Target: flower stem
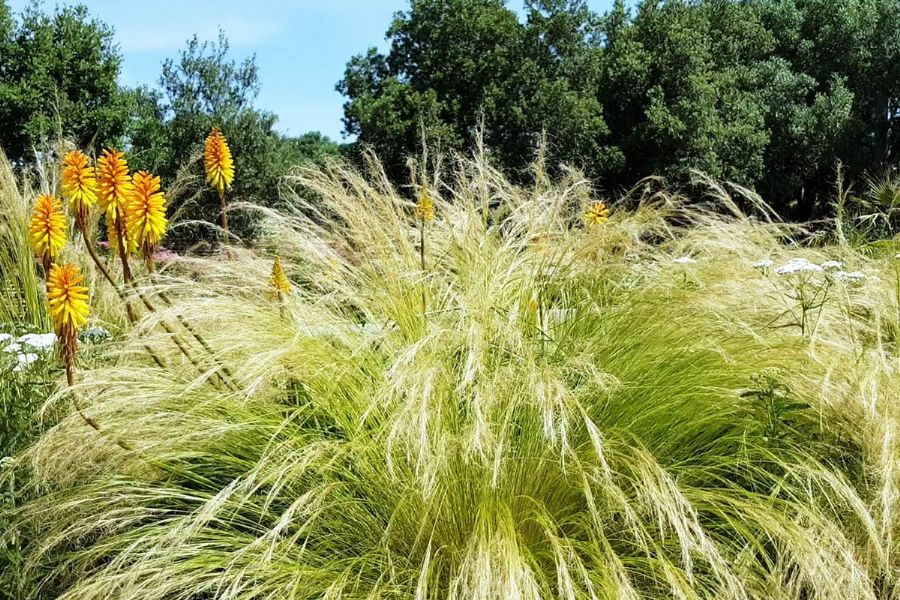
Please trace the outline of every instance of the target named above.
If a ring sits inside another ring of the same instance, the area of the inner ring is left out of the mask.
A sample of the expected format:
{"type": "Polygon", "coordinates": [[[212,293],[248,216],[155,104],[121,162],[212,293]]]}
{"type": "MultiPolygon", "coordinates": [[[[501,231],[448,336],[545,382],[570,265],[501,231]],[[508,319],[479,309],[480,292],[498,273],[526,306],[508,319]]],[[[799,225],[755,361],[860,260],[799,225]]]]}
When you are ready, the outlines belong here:
{"type": "MultiPolygon", "coordinates": [[[[130,301],[125,295],[109,272],[104,263],[97,253],[92,241],[87,230],[87,222],[81,214],[76,215],[76,224],[82,235],[88,253],[97,267],[97,268],[112,287],[126,308],[126,315],[132,327],[135,327],[137,323],[137,317],[130,301]]],[[[162,369],[169,368],[148,344],[144,343],[143,346],[156,364],[162,369]]]]}
{"type": "MultiPolygon", "coordinates": [[[[229,368],[218,360],[213,350],[205,339],[181,314],[175,316],[178,321],[206,351],[217,365],[225,374],[228,378],[227,384],[234,390],[238,389],[234,382],[234,377],[229,368]]],[[[171,307],[173,304],[166,293],[160,290],[156,293],[166,306],[171,307]]],[[[152,277],[154,271],[152,257],[148,261],[148,270],[152,277]]]]}
{"type": "Polygon", "coordinates": [[[426,259],[426,255],[425,242],[426,244],[425,231],[426,223],[424,218],[419,219],[420,240],[420,244],[419,248],[420,252],[420,264],[422,272],[423,281],[422,294],[421,300],[423,321],[426,321],[426,298],[425,279],[426,259]]]}
{"type": "MultiPolygon", "coordinates": [[[[74,374],[74,363],[76,348],[76,335],[74,331],[69,331],[60,336],[60,341],[62,345],[62,350],[63,360],[65,367],[67,386],[70,390],[73,404],[81,419],[98,433],[104,436],[107,435],[96,420],[86,414],[77,393],[73,389],[75,383],[74,374]]],[[[115,443],[124,450],[129,451],[133,450],[133,447],[122,439],[116,438],[115,443]]]]}
{"type": "MultiPolygon", "coordinates": [[[[170,335],[173,342],[181,352],[201,374],[205,372],[205,369],[189,351],[186,345],[169,323],[163,319],[159,319],[159,323],[166,333],[170,335]]],[[[128,282],[129,287],[131,288],[150,312],[157,312],[156,308],[138,288],[133,280],[128,282]]],[[[217,371],[213,371],[213,375],[218,381],[222,385],[229,388],[233,391],[237,391],[237,387],[233,383],[226,380],[217,371]]],[[[212,352],[207,346],[207,351],[212,352]]]]}
{"type": "Polygon", "coordinates": [[[224,187],[219,189],[219,193],[221,208],[221,222],[223,231],[224,231],[226,240],[227,240],[229,232],[227,216],[227,207],[225,197],[224,187]]]}
{"type": "Polygon", "coordinates": [[[115,233],[117,240],[118,253],[123,266],[123,277],[126,283],[130,285],[132,284],[133,279],[127,255],[126,240],[126,236],[121,214],[117,214],[115,221],[115,233]]]}

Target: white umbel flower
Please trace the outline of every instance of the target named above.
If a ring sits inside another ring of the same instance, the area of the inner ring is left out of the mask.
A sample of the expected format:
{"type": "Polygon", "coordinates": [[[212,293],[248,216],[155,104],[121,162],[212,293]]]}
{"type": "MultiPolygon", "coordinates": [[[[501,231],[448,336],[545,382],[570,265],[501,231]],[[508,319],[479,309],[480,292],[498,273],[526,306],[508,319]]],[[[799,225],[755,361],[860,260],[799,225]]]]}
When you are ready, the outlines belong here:
{"type": "Polygon", "coordinates": [[[835,272],[835,277],[840,280],[849,283],[861,283],[865,281],[867,277],[863,272],[859,271],[848,272],[843,270],[835,272]]]}
{"type": "Polygon", "coordinates": [[[16,353],[16,364],[13,368],[13,372],[20,372],[24,370],[33,363],[39,360],[39,355],[34,353],[29,353],[16,353]]]}
{"type": "Polygon", "coordinates": [[[795,258],[780,266],[774,271],[780,275],[787,275],[796,273],[813,272],[822,272],[824,268],[804,258],[795,258]]]}
{"type": "Polygon", "coordinates": [[[52,333],[36,334],[25,334],[18,338],[18,342],[32,348],[44,351],[50,349],[55,345],[57,338],[56,334],[52,333]]]}

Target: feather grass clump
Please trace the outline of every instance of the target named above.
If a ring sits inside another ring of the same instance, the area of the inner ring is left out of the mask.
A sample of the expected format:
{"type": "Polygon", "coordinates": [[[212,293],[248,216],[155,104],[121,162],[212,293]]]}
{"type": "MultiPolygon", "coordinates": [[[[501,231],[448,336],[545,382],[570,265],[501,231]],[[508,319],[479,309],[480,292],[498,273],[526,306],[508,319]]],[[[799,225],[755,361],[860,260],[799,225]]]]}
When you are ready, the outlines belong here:
{"type": "Polygon", "coordinates": [[[436,219],[420,229],[415,204],[390,185],[374,159],[365,173],[337,164],[300,174],[297,181],[317,198],[315,205],[296,198],[296,213],[267,213],[269,230],[294,290],[272,303],[269,285],[271,258],[233,247],[230,261],[184,258],[153,281],[173,302],[144,319],[186,318],[204,335],[237,384],[234,391],[207,386],[175,351],[165,371],[140,358],[140,348],[163,334],[144,326],[100,367],[84,371],[77,389],[89,413],[130,444],[125,451],[72,416],[47,433],[26,455],[45,495],[22,510],[20,526],[41,531],[30,552],[31,569],[44,574],[42,590],[65,600],[320,599],[573,599],[685,598],[826,600],[887,598],[895,592],[897,507],[896,375],[896,307],[885,267],[842,248],[834,251],[883,277],[861,287],[834,280],[809,329],[792,326],[791,281],[753,268],[753,260],[788,260],[791,229],[742,217],[726,189],[710,187],[711,205],[691,207],[650,181],[620,201],[605,221],[581,227],[591,192],[577,176],[529,189],[515,187],[477,158],[458,162],[447,183],[435,174],[427,184],[436,219]]]}

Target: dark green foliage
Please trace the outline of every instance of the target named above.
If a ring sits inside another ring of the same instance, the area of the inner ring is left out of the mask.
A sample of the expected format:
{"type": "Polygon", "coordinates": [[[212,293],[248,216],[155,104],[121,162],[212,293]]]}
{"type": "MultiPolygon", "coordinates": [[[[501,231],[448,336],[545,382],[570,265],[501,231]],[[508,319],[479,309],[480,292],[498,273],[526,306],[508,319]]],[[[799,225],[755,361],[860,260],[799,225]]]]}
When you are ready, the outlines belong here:
{"type": "Polygon", "coordinates": [[[590,155],[595,161],[589,166],[595,174],[620,164],[621,156],[604,142],[607,131],[600,102],[590,92],[598,83],[592,48],[584,42],[585,33],[572,28],[592,15],[579,3],[547,3],[555,6],[543,11],[537,2],[531,11],[531,25],[525,28],[501,0],[416,0],[408,12],[398,14],[387,35],[392,39],[391,52],[385,57],[372,50],[351,60],[338,89],[350,99],[345,106],[345,127],[348,133],[358,135],[360,143],[372,145],[393,172],[399,173],[406,155],[418,148],[421,139],[458,149],[469,145],[481,127],[486,145],[495,152],[501,164],[512,170],[524,168],[532,157],[544,130],[559,157],[573,162],[590,155]]]}
{"type": "Polygon", "coordinates": [[[791,428],[791,419],[810,409],[811,405],[805,402],[799,402],[793,398],[790,387],[779,379],[779,375],[776,371],[768,370],[753,377],[754,387],[742,393],[741,397],[751,400],[751,410],[758,415],[758,421],[763,438],[766,442],[777,442],[795,431],[785,432],[791,428]]]}
{"type": "Polygon", "coordinates": [[[100,21],[92,19],[84,6],[57,8],[53,14],[43,14],[35,4],[25,10],[18,21],[13,19],[6,3],[0,0],[0,127],[0,146],[14,162],[21,163],[28,160],[35,146],[48,137],[60,135],[70,138],[84,148],[111,143],[124,133],[127,117],[124,108],[124,99],[117,82],[121,58],[113,41],[113,30],[100,21]]]}
{"type": "Polygon", "coordinates": [[[839,159],[854,178],[896,159],[900,146],[900,4],[893,0],[640,0],[632,11],[620,0],[608,14],[598,16],[580,0],[530,0],[523,21],[501,0],[412,0],[408,11],[398,13],[388,32],[390,50],[383,55],[374,50],[352,59],[338,88],[346,96],[344,128],[375,149],[399,175],[406,155],[415,152],[423,139],[461,150],[471,143],[482,125],[484,139],[501,165],[514,172],[527,167],[545,131],[551,164],[568,163],[581,167],[604,188],[630,185],[649,174],[679,176],[692,169],[755,187],[788,217],[816,217],[829,202],[835,166],[839,159]]]}

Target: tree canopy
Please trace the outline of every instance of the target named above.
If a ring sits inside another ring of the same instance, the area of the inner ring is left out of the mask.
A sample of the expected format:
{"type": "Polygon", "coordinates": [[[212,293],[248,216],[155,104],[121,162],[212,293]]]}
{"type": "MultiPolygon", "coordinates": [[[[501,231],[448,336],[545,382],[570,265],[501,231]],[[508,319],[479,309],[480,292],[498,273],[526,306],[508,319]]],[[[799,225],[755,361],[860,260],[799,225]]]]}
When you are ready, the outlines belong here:
{"type": "Polygon", "coordinates": [[[788,216],[813,217],[830,190],[837,160],[855,174],[875,170],[896,159],[900,138],[897,126],[900,91],[900,4],[895,0],[640,0],[631,10],[620,0],[604,15],[591,11],[583,0],[528,0],[522,19],[501,0],[412,0],[408,10],[397,13],[388,31],[389,49],[385,54],[373,49],[351,60],[337,89],[346,95],[344,130],[375,149],[398,174],[406,157],[424,140],[450,148],[464,148],[480,133],[500,165],[514,172],[527,168],[545,132],[549,157],[555,162],[578,166],[605,188],[625,186],[653,173],[677,177],[692,169],[758,188],[788,216]]]}
{"type": "Polygon", "coordinates": [[[124,133],[127,121],[124,98],[117,80],[121,59],[113,38],[113,30],[102,22],[91,18],[84,6],[57,8],[52,14],[42,13],[36,5],[29,6],[18,19],[14,19],[5,0],[0,0],[0,131],[0,146],[15,163],[23,162],[42,141],[57,134],[69,137],[82,147],[111,143],[124,133]]]}

